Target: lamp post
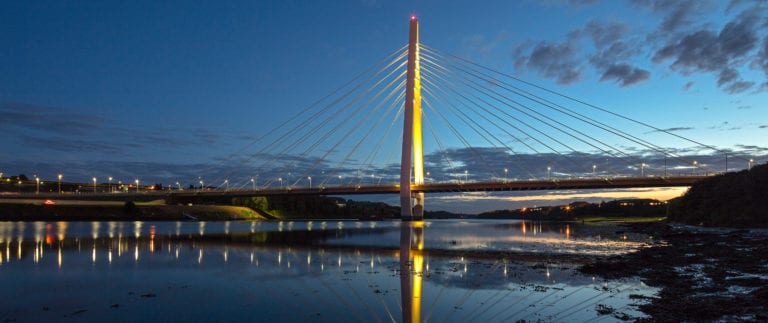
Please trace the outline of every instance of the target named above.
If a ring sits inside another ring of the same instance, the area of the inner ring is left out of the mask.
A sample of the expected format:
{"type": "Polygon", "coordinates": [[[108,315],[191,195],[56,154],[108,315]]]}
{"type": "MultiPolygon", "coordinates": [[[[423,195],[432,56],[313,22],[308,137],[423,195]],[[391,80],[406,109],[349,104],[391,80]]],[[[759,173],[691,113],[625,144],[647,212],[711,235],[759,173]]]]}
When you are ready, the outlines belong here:
{"type": "Polygon", "coordinates": [[[36,176],[35,175],[36,187],[36,194],[39,194],[39,192],[40,178],[36,176]]]}
{"type": "Polygon", "coordinates": [[[63,176],[62,174],[58,174],[57,176],[58,180],[58,191],[60,195],[62,191],[61,190],[61,183],[63,176]]]}
{"type": "Polygon", "coordinates": [[[644,169],[647,165],[647,164],[643,162],[642,164],[641,162],[641,177],[644,177],[644,169]]]}
{"type": "Polygon", "coordinates": [[[468,170],[466,170],[464,171],[465,175],[465,183],[469,182],[468,181],[468,170]]]}
{"type": "Polygon", "coordinates": [[[312,188],[312,178],[313,177],[309,176],[307,178],[309,182],[309,190],[313,189],[312,188]]]}
{"type": "Polygon", "coordinates": [[[176,184],[179,191],[180,191],[182,190],[180,184],[181,183],[177,181],[175,184],[176,184]]]}
{"type": "Polygon", "coordinates": [[[753,159],[749,159],[748,164],[748,170],[751,170],[752,165],[754,161],[753,159]]]}
{"type": "Polygon", "coordinates": [[[228,179],[225,179],[224,181],[225,187],[225,191],[228,191],[229,183],[228,179]]]}
{"type": "Polygon", "coordinates": [[[122,181],[120,180],[118,180],[118,188],[119,186],[120,190],[124,190],[123,189],[122,181]]]}
{"type": "Polygon", "coordinates": [[[138,194],[139,190],[140,179],[139,181],[139,179],[135,179],[136,187],[136,191],[138,194]]]}
{"type": "Polygon", "coordinates": [[[199,181],[199,182],[201,186],[200,190],[201,192],[204,191],[204,182],[201,178],[199,181]]]}
{"type": "Polygon", "coordinates": [[[255,179],[253,178],[251,178],[252,186],[252,190],[256,191],[255,190],[255,179]]]}
{"type": "Polygon", "coordinates": [[[505,176],[504,179],[504,183],[507,183],[508,179],[508,168],[504,168],[504,172],[505,176]]]}
{"type": "Polygon", "coordinates": [[[342,177],[341,175],[338,175],[339,182],[339,186],[343,186],[342,177]]]}
{"type": "Polygon", "coordinates": [[[280,183],[280,188],[283,189],[283,181],[282,177],[279,177],[278,179],[280,183]]]}
{"type": "Polygon", "coordinates": [[[108,181],[109,193],[112,193],[113,192],[112,187],[112,183],[113,177],[109,176],[111,177],[108,177],[108,181]]]}
{"type": "Polygon", "coordinates": [[[551,179],[551,166],[547,166],[547,176],[548,180],[551,179]]]}
{"type": "Polygon", "coordinates": [[[95,177],[92,178],[93,184],[93,192],[96,193],[96,186],[97,178],[95,177]]]}
{"type": "Polygon", "coordinates": [[[597,168],[596,164],[593,164],[592,167],[592,176],[595,177],[596,177],[596,166],[597,168]]]}
{"type": "Polygon", "coordinates": [[[698,162],[694,160],[693,163],[693,167],[694,175],[697,175],[697,168],[698,162]]]}

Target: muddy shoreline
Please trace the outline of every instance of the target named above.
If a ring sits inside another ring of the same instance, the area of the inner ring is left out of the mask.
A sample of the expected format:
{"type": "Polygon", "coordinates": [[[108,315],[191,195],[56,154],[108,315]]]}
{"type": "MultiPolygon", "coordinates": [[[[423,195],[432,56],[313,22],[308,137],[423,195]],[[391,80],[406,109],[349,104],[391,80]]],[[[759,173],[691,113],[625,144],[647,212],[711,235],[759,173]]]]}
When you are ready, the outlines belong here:
{"type": "Polygon", "coordinates": [[[586,274],[612,278],[638,276],[648,285],[661,288],[659,295],[638,307],[650,317],[639,321],[764,321],[768,320],[768,230],[713,229],[664,223],[636,223],[623,225],[630,231],[650,235],[661,242],[634,253],[600,259],[584,266],[579,270],[586,274]]]}

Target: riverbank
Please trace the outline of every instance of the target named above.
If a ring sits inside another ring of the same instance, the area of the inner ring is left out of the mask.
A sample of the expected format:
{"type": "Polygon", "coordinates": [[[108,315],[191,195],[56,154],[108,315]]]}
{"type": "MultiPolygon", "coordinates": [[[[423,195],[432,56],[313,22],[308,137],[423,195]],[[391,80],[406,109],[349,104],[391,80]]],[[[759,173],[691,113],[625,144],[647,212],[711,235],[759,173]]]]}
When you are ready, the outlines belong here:
{"type": "Polygon", "coordinates": [[[51,205],[28,203],[0,203],[0,221],[198,221],[245,220],[265,220],[270,219],[269,215],[258,212],[246,207],[209,205],[166,205],[158,203],[151,203],[99,202],[101,203],[86,204],[76,203],[51,205]]]}
{"type": "Polygon", "coordinates": [[[648,285],[661,288],[660,294],[639,308],[649,316],[651,321],[732,321],[736,320],[759,321],[768,321],[768,257],[768,229],[742,230],[719,228],[705,228],[663,223],[635,223],[625,225],[628,231],[650,235],[662,242],[637,252],[595,261],[582,267],[582,273],[610,278],[638,276],[648,285]]]}

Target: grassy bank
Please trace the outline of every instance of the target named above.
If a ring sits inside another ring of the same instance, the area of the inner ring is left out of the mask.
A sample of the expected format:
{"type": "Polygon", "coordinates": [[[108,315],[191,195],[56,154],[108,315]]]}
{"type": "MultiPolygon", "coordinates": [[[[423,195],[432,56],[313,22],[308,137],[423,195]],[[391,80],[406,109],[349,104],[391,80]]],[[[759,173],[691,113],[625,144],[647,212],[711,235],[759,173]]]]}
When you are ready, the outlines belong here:
{"type": "Polygon", "coordinates": [[[29,203],[25,204],[13,203],[2,203],[0,207],[0,221],[138,221],[192,221],[196,220],[205,221],[230,220],[264,220],[268,218],[258,212],[246,207],[232,206],[198,205],[191,206],[183,205],[172,205],[132,203],[74,204],[60,205],[42,205],[29,203]]]}

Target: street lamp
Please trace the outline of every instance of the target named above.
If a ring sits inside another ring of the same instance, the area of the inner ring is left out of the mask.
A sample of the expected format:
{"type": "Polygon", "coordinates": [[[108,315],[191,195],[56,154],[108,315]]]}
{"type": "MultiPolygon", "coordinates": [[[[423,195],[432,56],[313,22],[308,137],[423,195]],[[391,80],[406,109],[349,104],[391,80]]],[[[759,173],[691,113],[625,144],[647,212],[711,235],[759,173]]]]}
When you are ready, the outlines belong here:
{"type": "Polygon", "coordinates": [[[139,179],[135,179],[136,187],[136,191],[138,194],[139,190],[140,179],[139,181],[139,179]]]}
{"type": "Polygon", "coordinates": [[[39,194],[39,192],[40,178],[36,176],[35,175],[36,185],[36,194],[39,194]]]}
{"type": "Polygon", "coordinates": [[[464,171],[465,175],[465,183],[469,182],[468,181],[468,170],[466,170],[464,171]]]}
{"type": "Polygon", "coordinates": [[[283,181],[282,177],[279,177],[278,179],[280,183],[280,188],[283,189],[283,181]]]}
{"type": "Polygon", "coordinates": [[[371,174],[372,181],[372,185],[375,184],[375,174],[371,174]]]}
{"type": "Polygon", "coordinates": [[[201,192],[204,191],[204,182],[201,178],[199,181],[199,182],[201,186],[200,190],[201,192]]]}
{"type": "Polygon", "coordinates": [[[228,179],[225,179],[224,181],[225,187],[225,191],[228,191],[229,182],[228,179]]]}
{"type": "Polygon", "coordinates": [[[57,175],[58,179],[58,191],[60,195],[62,191],[61,190],[61,183],[63,176],[62,174],[59,174],[57,175]]]}
{"type": "Polygon", "coordinates": [[[596,167],[597,167],[594,163],[592,166],[592,173],[593,177],[596,177],[596,167]]]}
{"type": "Polygon", "coordinates": [[[644,177],[644,169],[647,165],[647,164],[643,162],[642,164],[641,162],[641,177],[644,177]]]}
{"type": "Polygon", "coordinates": [[[694,160],[693,163],[693,167],[694,175],[697,175],[697,168],[698,162],[694,160]]]}
{"type": "Polygon", "coordinates": [[[313,189],[312,188],[312,177],[310,176],[306,177],[308,178],[309,184],[309,190],[313,189]]]}
{"type": "Polygon", "coordinates": [[[176,184],[178,188],[179,192],[180,191],[182,190],[179,182],[177,180],[176,184]]]}
{"type": "Polygon", "coordinates": [[[548,180],[551,179],[551,166],[547,166],[547,176],[548,180]]]}
{"type": "Polygon", "coordinates": [[[339,182],[339,186],[343,186],[342,177],[341,175],[338,175],[339,182]]]}
{"type": "Polygon", "coordinates": [[[509,169],[507,168],[502,169],[504,170],[504,183],[507,183],[508,181],[508,175],[509,169]]]}
{"type": "Polygon", "coordinates": [[[751,170],[752,165],[754,161],[753,159],[749,159],[748,164],[748,170],[751,170]]]}
{"type": "Polygon", "coordinates": [[[96,186],[97,178],[95,177],[92,178],[93,184],[93,192],[96,193],[96,186]]]}
{"type": "Polygon", "coordinates": [[[111,182],[112,184],[113,177],[109,176],[111,177],[108,177],[108,181],[109,191],[111,193],[113,192],[111,182]]]}
{"type": "Polygon", "coordinates": [[[255,179],[253,178],[251,178],[252,186],[252,190],[256,191],[255,190],[255,179]]]}

